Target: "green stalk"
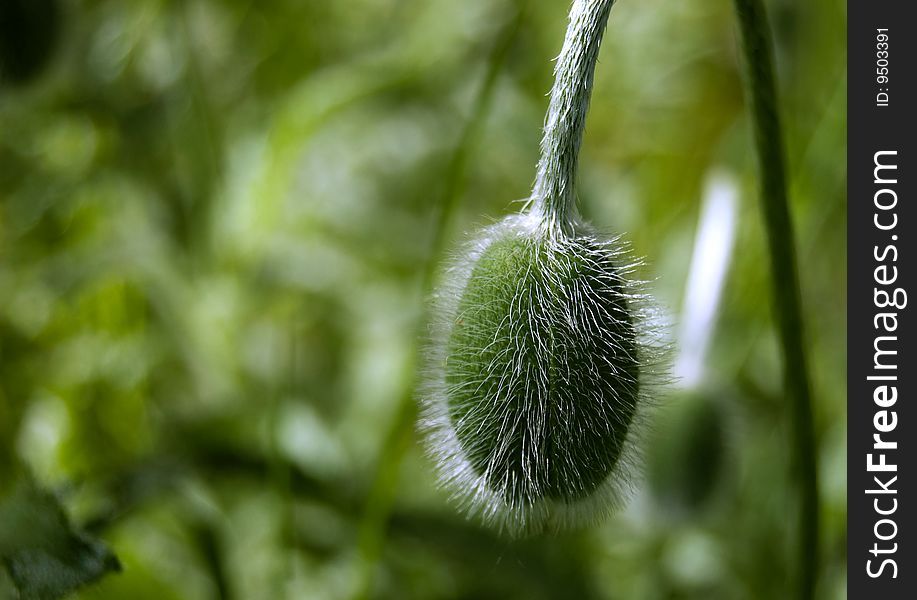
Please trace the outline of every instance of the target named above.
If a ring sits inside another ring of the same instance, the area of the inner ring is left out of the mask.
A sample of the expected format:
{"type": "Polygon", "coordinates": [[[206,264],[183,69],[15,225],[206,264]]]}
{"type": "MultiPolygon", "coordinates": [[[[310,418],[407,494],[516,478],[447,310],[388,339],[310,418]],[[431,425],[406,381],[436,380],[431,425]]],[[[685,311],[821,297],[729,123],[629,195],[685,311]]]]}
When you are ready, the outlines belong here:
{"type": "Polygon", "coordinates": [[[546,118],[536,178],[532,196],[534,207],[548,229],[565,234],[571,234],[577,215],[575,190],[579,151],[583,137],[593,84],[595,68],[603,35],[614,0],[573,0],[564,43],[555,67],[555,77],[546,118]]]}
{"type": "Polygon", "coordinates": [[[814,595],[819,562],[818,550],[819,528],[818,484],[816,465],[816,448],[810,378],[805,347],[799,278],[795,254],[794,230],[788,204],[784,154],[773,64],[773,46],[769,24],[763,0],[734,0],[740,31],[745,67],[746,93],[750,106],[759,167],[760,196],[767,236],[772,275],[773,300],[784,363],[785,388],[791,404],[792,449],[800,503],[798,519],[799,543],[797,589],[797,597],[803,600],[811,599],[814,595]]]}

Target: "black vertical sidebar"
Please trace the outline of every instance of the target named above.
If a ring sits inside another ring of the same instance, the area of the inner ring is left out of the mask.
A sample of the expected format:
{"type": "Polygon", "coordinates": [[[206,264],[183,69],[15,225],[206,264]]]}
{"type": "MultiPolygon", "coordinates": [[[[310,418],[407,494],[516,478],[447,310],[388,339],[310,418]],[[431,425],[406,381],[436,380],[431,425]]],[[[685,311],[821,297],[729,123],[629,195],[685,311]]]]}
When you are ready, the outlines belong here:
{"type": "Polygon", "coordinates": [[[848,598],[892,600],[917,597],[917,532],[915,528],[917,497],[913,491],[917,456],[917,398],[914,319],[916,304],[914,238],[917,234],[917,216],[913,207],[917,199],[917,161],[915,123],[917,108],[914,79],[917,74],[917,26],[912,3],[905,0],[848,0],[848,317],[848,598]]]}

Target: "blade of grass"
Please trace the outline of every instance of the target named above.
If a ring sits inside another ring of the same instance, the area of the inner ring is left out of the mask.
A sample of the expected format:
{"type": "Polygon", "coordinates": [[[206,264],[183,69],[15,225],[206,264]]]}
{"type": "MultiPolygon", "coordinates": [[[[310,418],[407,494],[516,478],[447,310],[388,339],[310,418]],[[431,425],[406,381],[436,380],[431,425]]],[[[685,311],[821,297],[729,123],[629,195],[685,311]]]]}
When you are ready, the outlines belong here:
{"type": "Polygon", "coordinates": [[[750,108],[759,168],[759,192],[766,230],[772,275],[773,302],[784,363],[784,384],[791,406],[792,451],[800,503],[798,519],[797,597],[804,600],[814,597],[819,558],[818,553],[819,523],[818,488],[816,464],[816,447],[810,379],[805,344],[799,279],[796,257],[793,224],[788,204],[785,162],[773,62],[773,46],[769,24],[763,0],[734,0],[744,60],[746,93],[750,108]]]}

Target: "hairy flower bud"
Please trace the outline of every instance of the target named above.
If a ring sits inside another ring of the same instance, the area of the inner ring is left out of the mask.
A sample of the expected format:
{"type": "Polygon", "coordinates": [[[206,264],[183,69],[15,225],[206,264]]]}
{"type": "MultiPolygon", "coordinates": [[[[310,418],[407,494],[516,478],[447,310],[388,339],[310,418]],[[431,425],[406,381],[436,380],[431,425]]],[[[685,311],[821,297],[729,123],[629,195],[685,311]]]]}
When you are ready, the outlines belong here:
{"type": "Polygon", "coordinates": [[[636,299],[622,275],[621,254],[615,243],[588,233],[569,238],[552,236],[532,215],[512,216],[491,227],[452,268],[437,300],[438,324],[433,347],[427,421],[447,480],[479,510],[513,529],[538,529],[551,522],[559,527],[594,512],[594,496],[617,486],[622,479],[622,459],[640,399],[640,354],[631,302],[636,299]]]}
{"type": "Polygon", "coordinates": [[[577,214],[574,181],[598,49],[613,0],[575,0],[551,95],[535,185],[528,209],[484,229],[455,260],[435,296],[433,338],[430,346],[423,426],[445,483],[472,513],[515,532],[532,532],[589,522],[607,511],[628,481],[629,453],[645,396],[645,376],[653,351],[644,343],[646,324],[641,306],[643,298],[626,278],[634,265],[625,263],[620,245],[595,233],[577,214]]]}

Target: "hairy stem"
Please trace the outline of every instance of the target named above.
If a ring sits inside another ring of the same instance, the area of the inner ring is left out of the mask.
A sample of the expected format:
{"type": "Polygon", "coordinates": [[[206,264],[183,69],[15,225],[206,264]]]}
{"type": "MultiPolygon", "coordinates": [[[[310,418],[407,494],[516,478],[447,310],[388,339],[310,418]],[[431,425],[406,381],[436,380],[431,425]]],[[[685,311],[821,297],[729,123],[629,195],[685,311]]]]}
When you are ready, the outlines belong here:
{"type": "Polygon", "coordinates": [[[545,122],[539,163],[533,193],[533,208],[549,230],[570,234],[577,215],[575,187],[578,159],[593,83],[595,64],[613,0],[574,0],[570,13],[569,22],[563,46],[555,67],[555,78],[545,122]]]}
{"type": "Polygon", "coordinates": [[[789,212],[782,138],[773,65],[773,51],[770,30],[763,0],[734,0],[741,36],[745,65],[747,94],[750,105],[760,172],[760,195],[767,235],[773,282],[774,304],[784,361],[785,389],[791,403],[792,447],[800,497],[798,575],[797,597],[804,600],[813,598],[818,565],[819,512],[816,461],[816,446],[810,384],[805,347],[798,272],[796,262],[793,223],[789,212]]]}

